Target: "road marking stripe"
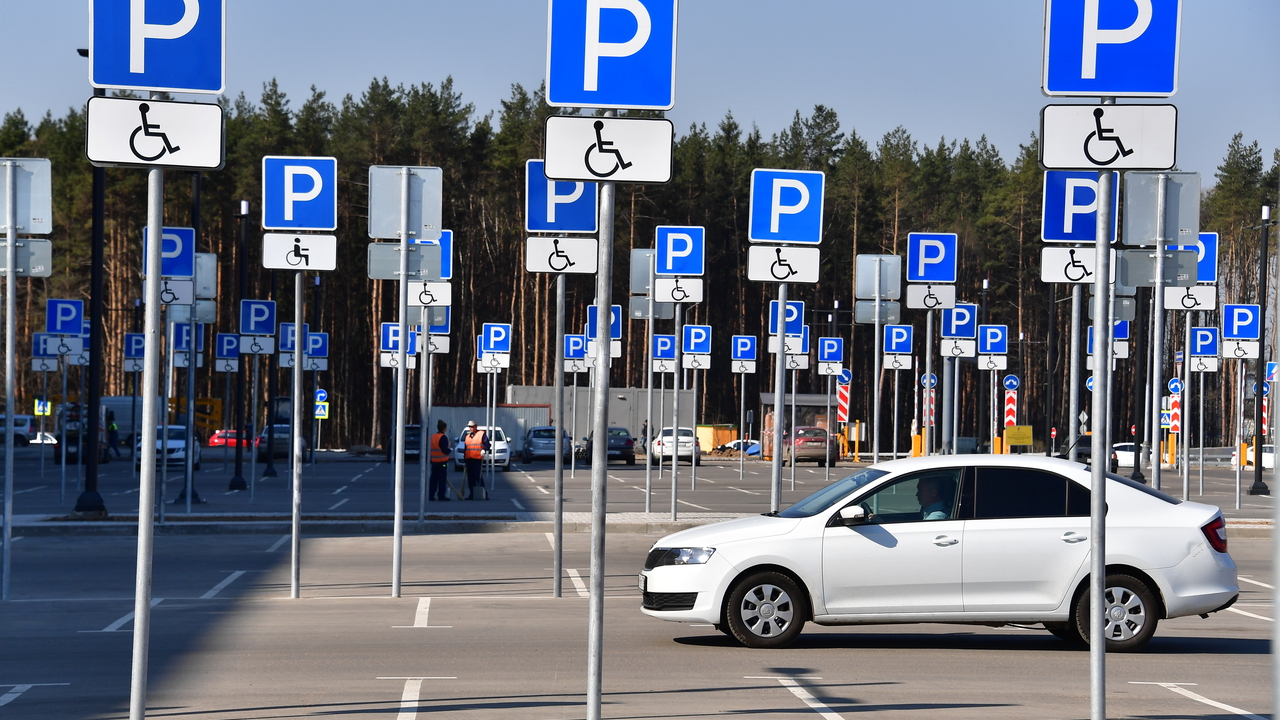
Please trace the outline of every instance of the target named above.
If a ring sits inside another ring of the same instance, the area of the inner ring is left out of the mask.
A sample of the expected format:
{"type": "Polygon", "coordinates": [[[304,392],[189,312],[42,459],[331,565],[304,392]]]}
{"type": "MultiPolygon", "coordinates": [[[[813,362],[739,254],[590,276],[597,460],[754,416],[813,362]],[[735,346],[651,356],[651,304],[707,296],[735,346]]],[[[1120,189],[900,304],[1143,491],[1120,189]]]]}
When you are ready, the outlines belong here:
{"type": "Polygon", "coordinates": [[[12,494],[14,495],[32,492],[48,487],[47,485],[42,485],[19,491],[14,491],[12,494]]]}
{"type": "Polygon", "coordinates": [[[555,539],[553,533],[548,532],[544,534],[553,551],[555,550],[555,539]]]}
{"type": "Polygon", "coordinates": [[[33,687],[56,686],[67,686],[71,683],[31,683],[33,684],[0,685],[0,687],[11,687],[10,691],[0,696],[0,706],[3,706],[11,702],[25,692],[33,687]]]}
{"type": "Polygon", "coordinates": [[[1128,684],[1156,685],[1193,700],[1252,720],[1266,720],[1266,718],[1226,704],[1205,697],[1185,689],[1182,685],[1196,685],[1192,683],[1133,682],[1128,684]]]}
{"type": "Polygon", "coordinates": [[[710,508],[708,508],[698,505],[682,500],[677,500],[679,503],[702,510],[706,511],[711,512],[710,508]]]}
{"type": "Polygon", "coordinates": [[[757,475],[761,474],[759,472],[755,471],[747,471],[750,474],[757,475]]]}
{"type": "Polygon", "coordinates": [[[349,498],[344,498],[333,505],[328,510],[335,510],[342,505],[347,502],[348,502],[349,498]]]}
{"type": "Polygon", "coordinates": [[[706,482],[712,484],[717,484],[716,481],[705,478],[704,477],[704,482],[706,482]]]}
{"type": "Polygon", "coordinates": [[[731,486],[728,486],[728,489],[734,490],[748,494],[753,495],[760,495],[761,493],[754,492],[735,487],[731,486]]]}
{"type": "Polygon", "coordinates": [[[781,677],[777,680],[793,694],[822,717],[827,720],[844,720],[842,716],[830,710],[830,708],[818,700],[811,694],[797,683],[794,678],[786,677],[781,677]]]}
{"type": "Polygon", "coordinates": [[[1233,607],[1226,609],[1229,611],[1249,617],[1270,622],[1274,622],[1273,618],[1266,617],[1241,610],[1233,607]]]}
{"type": "Polygon", "coordinates": [[[1272,585],[1249,579],[1249,578],[1238,576],[1238,580],[1269,589],[1275,589],[1272,585]]]}
{"type": "Polygon", "coordinates": [[[348,486],[342,486],[335,490],[332,494],[336,495],[347,489],[348,486]]]}
{"type": "Polygon", "coordinates": [[[416,720],[421,686],[423,680],[449,680],[456,679],[456,677],[378,677],[377,680],[404,680],[405,684],[402,696],[397,720],[416,720]]]}
{"type": "Polygon", "coordinates": [[[544,494],[550,494],[550,492],[543,487],[539,486],[538,485],[538,490],[542,492],[544,494]]]}
{"type": "Polygon", "coordinates": [[[269,548],[265,552],[269,553],[274,552],[282,546],[286,541],[290,540],[291,535],[284,535],[279,539],[269,548]]]}
{"type": "Polygon", "coordinates": [[[239,490],[232,490],[230,491],[224,492],[223,495],[225,496],[233,494],[240,492],[239,490]]]}
{"type": "Polygon", "coordinates": [[[234,571],[226,578],[217,584],[202,596],[200,599],[212,599],[216,597],[218,593],[224,589],[241,576],[247,571],[234,571]]]}
{"type": "Polygon", "coordinates": [[[516,506],[517,509],[523,510],[525,509],[515,498],[511,498],[512,503],[516,506]]]}
{"type": "Polygon", "coordinates": [[[351,482],[355,482],[366,474],[376,469],[377,465],[374,466],[358,474],[352,478],[351,482]]]}
{"type": "MultiPolygon", "coordinates": [[[[134,618],[134,612],[132,611],[105,627],[101,632],[116,632],[121,627],[127,623],[131,622],[134,618]]],[[[164,598],[153,598],[150,602],[150,606],[153,608],[160,604],[164,598]]]]}
{"type": "Polygon", "coordinates": [[[23,536],[19,536],[17,537],[12,537],[9,539],[13,542],[15,542],[23,539],[23,536]]]}
{"type": "Polygon", "coordinates": [[[580,597],[589,597],[589,592],[577,570],[571,568],[566,570],[566,572],[569,576],[575,587],[577,592],[580,597]]]}

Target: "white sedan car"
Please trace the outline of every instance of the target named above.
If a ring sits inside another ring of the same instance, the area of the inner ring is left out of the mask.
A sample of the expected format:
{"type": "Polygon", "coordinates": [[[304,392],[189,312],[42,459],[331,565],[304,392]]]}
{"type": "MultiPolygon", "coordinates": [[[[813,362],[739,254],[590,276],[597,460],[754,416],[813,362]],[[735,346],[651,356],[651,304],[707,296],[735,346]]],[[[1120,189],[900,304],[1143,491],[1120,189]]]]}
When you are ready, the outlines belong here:
{"type": "MultiPolygon", "coordinates": [[[[491,461],[504,472],[511,471],[511,455],[509,441],[502,428],[484,426],[479,428],[489,434],[491,450],[484,453],[483,461],[486,465],[491,461]]],[[[465,433],[457,437],[454,452],[454,465],[456,470],[462,470],[465,466],[465,433]]]]}
{"type": "MultiPolygon", "coordinates": [[[[837,481],[783,511],[689,529],[661,539],[649,552],[639,579],[644,614],[670,621],[713,624],[745,645],[760,648],[781,647],[793,642],[807,620],[819,625],[937,622],[993,625],[1040,624],[1059,638],[1078,643],[1088,641],[1089,627],[1090,470],[1082,465],[1052,458],[995,455],[916,458],[882,463],[837,481]]],[[[1102,608],[1109,651],[1137,650],[1153,636],[1159,619],[1210,613],[1229,607],[1239,596],[1235,564],[1227,552],[1226,525],[1217,507],[1175,499],[1120,476],[1108,475],[1106,607],[1102,608]]]]}

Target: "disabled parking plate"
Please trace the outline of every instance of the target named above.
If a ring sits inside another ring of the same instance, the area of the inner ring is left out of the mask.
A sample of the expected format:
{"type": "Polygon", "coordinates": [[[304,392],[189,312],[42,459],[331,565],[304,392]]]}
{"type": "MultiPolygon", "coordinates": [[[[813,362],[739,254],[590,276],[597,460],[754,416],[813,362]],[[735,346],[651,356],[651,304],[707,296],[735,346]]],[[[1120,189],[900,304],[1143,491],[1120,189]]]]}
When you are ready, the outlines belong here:
{"type": "Polygon", "coordinates": [[[598,241],[594,238],[560,237],[529,237],[526,243],[525,267],[528,272],[543,273],[594,274],[598,266],[598,241]]]}
{"type": "Polygon", "coordinates": [[[672,121],[662,119],[583,117],[553,115],[546,119],[544,174],[550,179],[566,181],[601,181],[647,183],[665,183],[671,180],[674,133],[672,121]]]}
{"type": "Polygon", "coordinates": [[[336,236],[326,235],[268,233],[263,235],[263,267],[269,269],[308,271],[331,271],[336,269],[336,236]]]}
{"type": "Polygon", "coordinates": [[[1176,163],[1177,109],[1172,105],[1049,105],[1042,109],[1041,161],[1045,168],[1064,170],[1162,170],[1172,168],[1176,163]]]}
{"type": "Polygon", "coordinates": [[[100,97],[91,97],[88,101],[86,145],[87,159],[95,166],[133,166],[207,170],[221,169],[224,164],[224,112],[221,106],[213,103],[197,103],[100,97]]]}

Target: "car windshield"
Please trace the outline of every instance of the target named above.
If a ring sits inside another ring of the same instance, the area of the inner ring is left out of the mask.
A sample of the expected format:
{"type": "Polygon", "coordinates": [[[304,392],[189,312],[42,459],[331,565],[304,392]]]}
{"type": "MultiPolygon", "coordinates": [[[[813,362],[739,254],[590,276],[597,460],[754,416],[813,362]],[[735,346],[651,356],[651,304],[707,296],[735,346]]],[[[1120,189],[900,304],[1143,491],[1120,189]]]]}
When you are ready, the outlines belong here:
{"type": "Polygon", "coordinates": [[[555,434],[553,429],[536,429],[531,431],[531,437],[537,439],[554,439],[555,434]]]}
{"type": "Polygon", "coordinates": [[[818,428],[802,428],[797,431],[797,437],[802,437],[822,438],[826,436],[825,430],[818,428]]]}
{"type": "Polygon", "coordinates": [[[792,518],[800,518],[811,517],[829,508],[852,492],[887,474],[884,470],[870,468],[846,477],[807,497],[779,513],[779,517],[792,518]]]}
{"type": "Polygon", "coordinates": [[[608,435],[611,437],[624,437],[622,438],[630,437],[629,433],[626,429],[622,428],[609,428],[608,435]]]}
{"type": "MultiPolygon", "coordinates": [[[[679,437],[692,437],[693,433],[691,429],[685,428],[679,428],[679,437]]],[[[670,437],[672,434],[672,428],[664,428],[661,433],[662,437],[670,437]]]]}

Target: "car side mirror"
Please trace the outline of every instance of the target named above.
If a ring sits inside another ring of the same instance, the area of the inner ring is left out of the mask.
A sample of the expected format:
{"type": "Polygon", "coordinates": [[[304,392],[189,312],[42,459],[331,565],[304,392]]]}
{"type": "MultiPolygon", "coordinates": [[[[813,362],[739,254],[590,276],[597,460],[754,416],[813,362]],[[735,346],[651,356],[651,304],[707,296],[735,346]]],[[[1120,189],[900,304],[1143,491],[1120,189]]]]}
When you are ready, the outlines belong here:
{"type": "Polygon", "coordinates": [[[860,505],[851,505],[840,510],[838,514],[839,523],[846,526],[865,524],[868,519],[866,509],[860,505]]]}

